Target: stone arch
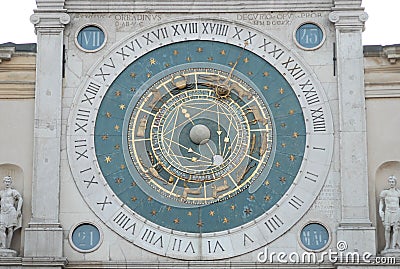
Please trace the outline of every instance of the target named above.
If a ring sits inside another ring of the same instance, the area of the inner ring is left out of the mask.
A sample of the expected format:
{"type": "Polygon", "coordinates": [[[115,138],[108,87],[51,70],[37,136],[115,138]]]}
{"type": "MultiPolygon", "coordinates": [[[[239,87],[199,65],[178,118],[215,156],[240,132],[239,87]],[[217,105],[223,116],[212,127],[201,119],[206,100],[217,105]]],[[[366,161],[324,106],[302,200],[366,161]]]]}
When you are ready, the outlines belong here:
{"type": "Polygon", "coordinates": [[[380,192],[388,187],[387,180],[390,175],[393,175],[397,177],[397,187],[400,188],[400,161],[388,161],[381,164],[377,169],[375,173],[375,191],[376,195],[375,199],[376,207],[376,213],[375,211],[376,216],[377,240],[378,245],[377,248],[378,252],[383,250],[385,244],[384,235],[384,228],[378,212],[379,208],[379,196],[380,192]]]}
{"type": "MultiPolygon", "coordinates": [[[[24,185],[24,175],[23,171],[19,166],[12,164],[7,163],[5,164],[0,164],[0,189],[2,189],[3,179],[6,176],[11,176],[13,181],[12,187],[22,194],[23,193],[24,185]]],[[[15,230],[13,237],[11,245],[11,249],[18,251],[19,255],[22,253],[22,240],[21,242],[22,232],[23,228],[16,231],[15,230]]],[[[24,211],[24,205],[21,210],[24,211]]]]}

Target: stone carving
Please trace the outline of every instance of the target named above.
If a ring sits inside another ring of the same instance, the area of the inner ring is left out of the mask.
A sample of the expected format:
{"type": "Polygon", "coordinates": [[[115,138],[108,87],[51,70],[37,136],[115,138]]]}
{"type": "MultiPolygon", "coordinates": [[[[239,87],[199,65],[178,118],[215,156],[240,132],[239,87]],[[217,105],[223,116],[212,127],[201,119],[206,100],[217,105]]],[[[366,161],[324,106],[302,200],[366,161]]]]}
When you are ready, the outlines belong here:
{"type": "Polygon", "coordinates": [[[398,237],[400,225],[400,191],[397,187],[396,189],[397,179],[395,176],[388,176],[389,189],[384,190],[380,193],[379,214],[383,223],[385,230],[385,246],[384,250],[395,249],[400,249],[398,237]]]}
{"type": "Polygon", "coordinates": [[[21,210],[23,201],[22,197],[19,192],[11,187],[12,182],[12,178],[10,176],[6,176],[3,180],[5,188],[0,191],[0,250],[0,255],[4,249],[9,249],[10,247],[14,231],[22,227],[22,217],[21,210]]]}

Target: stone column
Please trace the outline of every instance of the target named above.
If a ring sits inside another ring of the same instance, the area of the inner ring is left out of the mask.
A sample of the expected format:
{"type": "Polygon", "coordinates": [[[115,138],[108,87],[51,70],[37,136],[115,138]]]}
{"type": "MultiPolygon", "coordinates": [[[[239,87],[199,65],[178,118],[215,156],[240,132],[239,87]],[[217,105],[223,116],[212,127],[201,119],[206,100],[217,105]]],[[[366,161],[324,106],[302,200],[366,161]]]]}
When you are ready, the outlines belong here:
{"type": "Polygon", "coordinates": [[[366,121],[364,82],[364,75],[362,33],[367,16],[363,9],[355,5],[358,1],[350,1],[338,0],[333,12],[329,16],[330,21],[335,24],[336,34],[337,62],[337,74],[339,105],[339,133],[341,190],[342,194],[341,201],[342,205],[341,220],[338,230],[337,239],[346,241],[348,245],[348,251],[366,251],[376,254],[375,237],[375,230],[369,218],[368,187],[367,158],[366,121]]]}
{"type": "Polygon", "coordinates": [[[64,27],[71,19],[64,9],[55,8],[41,9],[38,2],[39,9],[31,17],[31,21],[35,26],[38,44],[37,49],[35,101],[34,132],[32,199],[32,218],[28,226],[25,230],[25,236],[24,253],[25,257],[62,257],[63,232],[59,220],[60,168],[61,109],[62,101],[62,79],[63,57],[63,39],[64,27]]]}

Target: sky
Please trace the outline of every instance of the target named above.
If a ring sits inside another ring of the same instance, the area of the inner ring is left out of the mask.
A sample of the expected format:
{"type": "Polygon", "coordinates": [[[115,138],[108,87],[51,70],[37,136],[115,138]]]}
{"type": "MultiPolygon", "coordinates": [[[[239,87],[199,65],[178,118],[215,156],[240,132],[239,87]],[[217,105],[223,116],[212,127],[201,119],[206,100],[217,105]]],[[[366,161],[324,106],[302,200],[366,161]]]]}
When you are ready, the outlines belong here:
{"type": "MultiPolygon", "coordinates": [[[[400,33],[397,28],[400,24],[400,17],[398,13],[400,9],[400,0],[363,0],[363,6],[370,17],[366,23],[366,29],[363,35],[363,45],[385,45],[400,44],[400,33]]],[[[36,6],[35,0],[0,0],[0,44],[8,42],[19,43],[36,43],[36,36],[34,33],[34,26],[30,22],[29,18],[36,6]]]]}

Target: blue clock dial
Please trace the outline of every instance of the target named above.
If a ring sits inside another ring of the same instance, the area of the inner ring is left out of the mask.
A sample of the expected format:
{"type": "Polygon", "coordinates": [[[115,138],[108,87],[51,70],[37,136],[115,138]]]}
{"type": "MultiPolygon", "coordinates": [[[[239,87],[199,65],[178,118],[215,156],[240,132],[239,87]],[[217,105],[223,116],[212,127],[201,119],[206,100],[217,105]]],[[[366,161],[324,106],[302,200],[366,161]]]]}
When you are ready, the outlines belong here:
{"type": "Polygon", "coordinates": [[[306,145],[306,130],[304,116],[296,94],[286,80],[271,64],[245,48],[214,41],[186,41],[171,44],[152,50],[129,65],[116,78],[103,98],[96,119],[94,140],[97,159],[102,173],[109,186],[124,204],[137,214],[161,226],[178,231],[196,233],[217,232],[242,226],[260,216],[273,207],[289,189],[300,169],[306,145]]]}

